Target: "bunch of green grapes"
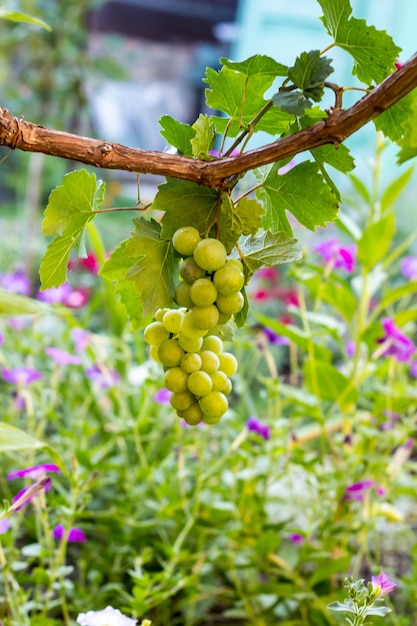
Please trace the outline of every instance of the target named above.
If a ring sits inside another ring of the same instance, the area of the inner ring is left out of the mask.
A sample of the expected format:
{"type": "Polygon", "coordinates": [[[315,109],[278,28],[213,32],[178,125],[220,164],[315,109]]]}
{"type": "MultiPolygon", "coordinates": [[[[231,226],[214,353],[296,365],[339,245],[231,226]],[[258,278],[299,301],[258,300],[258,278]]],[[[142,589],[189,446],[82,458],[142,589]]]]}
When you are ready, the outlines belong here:
{"type": "Polygon", "coordinates": [[[150,345],[150,355],[165,367],[164,384],[172,393],[170,400],[172,406],[188,424],[195,425],[202,421],[208,424],[215,424],[228,409],[228,396],[233,388],[230,378],[237,370],[237,359],[230,353],[224,352],[222,339],[215,333],[218,326],[226,323],[242,309],[245,300],[241,291],[245,283],[242,264],[237,259],[227,259],[226,249],[220,241],[212,238],[201,239],[199,232],[194,227],[184,227],[176,231],[173,237],[173,247],[183,258],[180,267],[181,280],[175,292],[175,301],[179,308],[165,308],[157,311],[153,322],[147,326],[144,332],[145,341],[150,345]]]}

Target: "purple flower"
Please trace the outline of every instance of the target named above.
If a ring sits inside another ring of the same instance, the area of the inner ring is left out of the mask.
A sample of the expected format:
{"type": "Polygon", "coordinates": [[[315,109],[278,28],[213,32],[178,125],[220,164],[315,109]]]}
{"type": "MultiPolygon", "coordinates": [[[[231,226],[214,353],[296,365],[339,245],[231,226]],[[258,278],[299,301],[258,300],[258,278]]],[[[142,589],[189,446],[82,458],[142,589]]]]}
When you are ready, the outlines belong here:
{"type": "Polygon", "coordinates": [[[0,519],[0,535],[5,533],[9,530],[10,526],[9,519],[5,517],[5,518],[0,519]]]}
{"type": "Polygon", "coordinates": [[[1,371],[2,376],[5,381],[11,384],[22,386],[28,385],[37,380],[42,378],[42,373],[37,370],[33,368],[27,367],[15,367],[17,368],[6,369],[6,368],[1,371]]]}
{"type": "Polygon", "coordinates": [[[41,479],[28,487],[21,490],[12,498],[12,505],[9,510],[17,511],[27,504],[33,500],[34,496],[38,494],[42,489],[48,491],[52,485],[52,481],[50,477],[45,476],[41,479]]]}
{"type": "Polygon", "coordinates": [[[71,335],[75,345],[75,351],[78,353],[83,352],[90,342],[90,333],[81,328],[77,328],[72,329],[71,335]]]}
{"type": "Polygon", "coordinates": [[[382,487],[378,487],[375,481],[370,479],[366,479],[350,485],[345,488],[345,495],[344,499],[350,501],[363,501],[364,497],[364,492],[367,491],[373,487],[376,487],[376,491],[378,495],[382,495],[386,492],[382,487]]]}
{"type": "Polygon", "coordinates": [[[110,606],[109,606],[104,609],[99,611],[89,611],[86,613],[81,613],[77,616],[76,621],[80,626],[136,626],[138,620],[129,618],[116,609],[110,606]]]}
{"type": "Polygon", "coordinates": [[[398,362],[405,362],[409,361],[416,349],[416,347],[411,339],[402,333],[391,318],[383,318],[381,321],[385,334],[382,338],[377,339],[377,343],[386,345],[386,349],[382,352],[382,356],[394,356],[398,362]]]}
{"type": "Polygon", "coordinates": [[[403,258],[401,264],[401,273],[407,278],[411,280],[417,280],[417,256],[409,256],[403,258]]]}
{"type": "Polygon", "coordinates": [[[247,420],[246,427],[248,430],[256,433],[266,440],[270,439],[270,428],[268,425],[264,424],[256,417],[252,416],[247,420]]]}
{"type": "Polygon", "coordinates": [[[372,586],[373,584],[374,591],[379,591],[379,596],[383,596],[389,593],[397,587],[397,584],[389,580],[385,572],[381,571],[380,576],[372,576],[371,581],[372,586]]]}
{"type": "Polygon", "coordinates": [[[271,329],[266,327],[265,326],[262,330],[262,331],[265,336],[270,344],[277,345],[289,345],[290,341],[287,337],[281,336],[276,333],[271,329]]]}
{"type": "Polygon", "coordinates": [[[2,332],[0,330],[0,346],[3,345],[4,339],[2,332]]]}
{"type": "Polygon", "coordinates": [[[314,250],[323,257],[325,263],[333,263],[334,268],[338,268],[340,267],[344,268],[347,272],[352,273],[354,269],[356,249],[356,244],[350,244],[346,246],[342,246],[336,239],[331,239],[315,247],[314,250]]]}
{"type": "MultiPolygon", "coordinates": [[[[80,529],[76,527],[73,527],[69,529],[67,538],[68,542],[73,543],[79,543],[86,542],[87,538],[84,532],[80,529]]],[[[53,536],[58,539],[62,539],[65,535],[65,529],[63,524],[58,524],[52,531],[53,536]]]]}
{"type": "Polygon", "coordinates": [[[42,477],[49,472],[60,473],[60,469],[54,464],[50,464],[46,463],[33,466],[20,470],[16,470],[8,474],[7,477],[8,480],[13,479],[17,477],[22,478],[26,477],[36,480],[42,477]]]}
{"type": "Polygon", "coordinates": [[[172,394],[168,389],[164,388],[162,388],[154,395],[154,399],[157,403],[165,405],[170,405],[170,398],[172,394]]]}
{"type": "Polygon", "coordinates": [[[412,361],[411,360],[409,369],[410,375],[411,375],[416,378],[417,378],[417,361],[412,361]]]}
{"type": "Polygon", "coordinates": [[[298,533],[291,533],[289,536],[290,541],[294,544],[299,544],[303,543],[305,538],[304,537],[302,534],[298,533]]]}
{"type": "Polygon", "coordinates": [[[57,364],[62,365],[68,365],[70,364],[77,365],[81,364],[81,359],[78,357],[66,351],[53,347],[47,347],[44,352],[53,359],[57,364]]]}
{"type": "Polygon", "coordinates": [[[107,388],[111,387],[115,385],[120,381],[120,377],[117,371],[104,368],[98,366],[94,366],[86,369],[85,372],[86,376],[95,383],[101,388],[107,388]]]}
{"type": "Polygon", "coordinates": [[[37,297],[40,300],[49,304],[64,304],[65,301],[71,293],[72,290],[70,285],[68,283],[64,283],[58,287],[54,287],[43,291],[39,291],[37,297]]]}
{"type": "Polygon", "coordinates": [[[7,291],[13,293],[28,296],[30,295],[31,287],[30,280],[26,275],[23,269],[19,269],[14,273],[4,273],[0,275],[0,286],[7,291]]]}

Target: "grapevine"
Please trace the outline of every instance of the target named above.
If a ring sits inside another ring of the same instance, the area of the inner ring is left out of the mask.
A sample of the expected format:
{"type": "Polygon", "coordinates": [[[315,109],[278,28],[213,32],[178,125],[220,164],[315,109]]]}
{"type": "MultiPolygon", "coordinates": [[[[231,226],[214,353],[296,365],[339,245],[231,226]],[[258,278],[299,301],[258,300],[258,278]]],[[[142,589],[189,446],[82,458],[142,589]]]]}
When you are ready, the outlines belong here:
{"type": "Polygon", "coordinates": [[[220,240],[213,238],[201,238],[199,231],[190,225],[176,230],[172,238],[172,244],[177,254],[181,255],[180,272],[180,281],[175,291],[175,308],[166,307],[157,310],[154,319],[144,330],[144,337],[150,348],[150,356],[164,367],[164,385],[172,393],[170,401],[178,416],[190,425],[196,425],[202,421],[208,424],[213,424],[219,421],[229,407],[227,396],[232,392],[231,378],[237,370],[237,360],[231,353],[225,352],[221,336],[224,332],[224,326],[233,322],[234,316],[242,310],[245,301],[242,291],[246,282],[242,263],[237,259],[228,259],[226,248],[220,240]]]}

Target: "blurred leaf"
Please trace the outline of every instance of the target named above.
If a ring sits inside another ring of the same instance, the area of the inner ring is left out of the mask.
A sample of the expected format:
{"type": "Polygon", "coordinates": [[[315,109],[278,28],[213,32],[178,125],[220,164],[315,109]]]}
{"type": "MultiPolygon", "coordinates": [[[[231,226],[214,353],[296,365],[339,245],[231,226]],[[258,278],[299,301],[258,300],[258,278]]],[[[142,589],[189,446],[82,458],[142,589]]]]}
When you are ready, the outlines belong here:
{"type": "Polygon", "coordinates": [[[40,27],[51,32],[52,28],[47,23],[40,19],[17,11],[11,11],[5,8],[0,7],[0,19],[4,19],[12,21],[29,23],[40,27]]]}
{"type": "Polygon", "coordinates": [[[401,299],[401,298],[413,295],[417,293],[417,281],[412,281],[402,285],[385,291],[378,306],[378,310],[383,311],[391,304],[401,299]]]}
{"type": "Polygon", "coordinates": [[[201,114],[192,127],[196,131],[195,136],[191,139],[192,153],[193,157],[197,159],[207,159],[208,152],[213,146],[215,138],[215,133],[214,124],[207,115],[201,114]]]}
{"type": "Polygon", "coordinates": [[[0,422],[0,451],[3,452],[31,449],[42,448],[46,446],[44,442],[36,440],[23,431],[15,427],[3,422],[0,422]]]}
{"type": "Polygon", "coordinates": [[[331,579],[333,575],[348,571],[351,563],[351,555],[349,555],[333,559],[329,561],[328,558],[326,561],[320,560],[317,561],[316,568],[309,580],[310,587],[313,587],[319,583],[331,579]]]}
{"type": "Polygon", "coordinates": [[[196,135],[196,130],[189,125],[180,122],[168,115],[164,115],[160,118],[159,123],[162,128],[160,134],[165,138],[168,143],[178,149],[181,154],[189,157],[193,156],[193,151],[191,141],[196,135]]]}
{"type": "Polygon", "coordinates": [[[12,293],[0,288],[0,315],[4,316],[27,315],[38,315],[51,310],[51,307],[45,303],[25,296],[12,293]]]}
{"type": "Polygon", "coordinates": [[[387,252],[391,244],[395,231],[395,218],[394,213],[390,212],[379,220],[368,225],[363,232],[362,236],[358,243],[357,257],[364,267],[370,270],[382,259],[387,252]]]}
{"type": "Polygon", "coordinates": [[[355,61],[352,72],[362,82],[368,85],[381,82],[386,76],[394,70],[394,64],[401,51],[394,43],[391,37],[384,31],[377,30],[374,26],[368,24],[362,19],[351,17],[352,10],[348,0],[317,0],[322,8],[323,12],[322,22],[330,35],[334,38],[335,44],[343,49],[351,55],[355,61]]]}
{"type": "Polygon", "coordinates": [[[358,395],[358,390],[351,386],[351,380],[345,376],[332,364],[314,359],[308,358],[305,362],[303,368],[306,386],[309,391],[325,401],[337,402],[342,410],[357,401],[358,395]]]}
{"type": "Polygon", "coordinates": [[[412,166],[397,177],[392,183],[388,185],[383,194],[381,200],[381,210],[382,214],[385,214],[386,210],[391,207],[403,191],[408,184],[414,171],[414,166],[412,166]]]}

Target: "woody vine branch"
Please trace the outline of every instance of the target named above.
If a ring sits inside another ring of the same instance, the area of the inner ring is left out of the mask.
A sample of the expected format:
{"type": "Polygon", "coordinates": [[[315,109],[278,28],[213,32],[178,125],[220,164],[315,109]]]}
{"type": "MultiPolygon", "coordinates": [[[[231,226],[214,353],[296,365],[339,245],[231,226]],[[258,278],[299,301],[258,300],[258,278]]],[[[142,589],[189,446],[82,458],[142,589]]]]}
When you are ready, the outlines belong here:
{"type": "Polygon", "coordinates": [[[337,146],[347,138],[400,100],[417,86],[417,52],[410,59],[352,106],[346,110],[336,107],[328,112],[328,117],[303,130],[241,155],[223,158],[213,161],[204,161],[166,153],[132,148],[118,144],[46,128],[13,116],[6,108],[0,107],[0,146],[75,160],[95,167],[159,175],[182,179],[212,187],[221,187],[229,177],[238,175],[246,171],[331,143],[337,146]]]}

